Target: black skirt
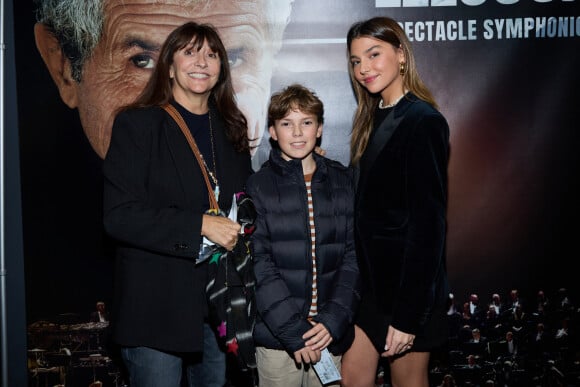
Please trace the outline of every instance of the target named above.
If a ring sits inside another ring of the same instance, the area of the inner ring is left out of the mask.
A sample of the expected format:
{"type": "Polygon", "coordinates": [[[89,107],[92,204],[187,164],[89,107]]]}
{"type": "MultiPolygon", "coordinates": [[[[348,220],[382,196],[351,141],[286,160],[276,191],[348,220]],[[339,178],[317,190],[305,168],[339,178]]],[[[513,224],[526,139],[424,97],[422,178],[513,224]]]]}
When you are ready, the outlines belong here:
{"type": "MultiPolygon", "coordinates": [[[[392,318],[391,314],[386,314],[379,308],[374,296],[372,293],[365,293],[362,297],[356,320],[356,324],[362,329],[371,341],[379,354],[383,353],[388,329],[392,318]]],[[[444,305],[438,305],[434,309],[430,319],[421,327],[414,340],[411,352],[431,352],[445,345],[448,337],[448,321],[444,305]]]]}

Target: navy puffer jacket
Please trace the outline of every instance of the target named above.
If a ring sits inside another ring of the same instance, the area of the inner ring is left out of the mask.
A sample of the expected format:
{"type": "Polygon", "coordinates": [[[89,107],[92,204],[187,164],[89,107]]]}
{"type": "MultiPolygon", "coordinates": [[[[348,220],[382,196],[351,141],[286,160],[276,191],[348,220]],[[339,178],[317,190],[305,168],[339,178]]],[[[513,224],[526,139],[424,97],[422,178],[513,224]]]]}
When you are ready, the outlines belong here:
{"type": "MultiPolygon", "coordinates": [[[[278,150],[273,148],[268,162],[248,180],[247,192],[253,198],[257,213],[256,229],[253,235],[254,270],[256,277],[256,299],[258,318],[254,331],[255,345],[273,349],[283,349],[292,354],[305,346],[302,335],[312,327],[307,319],[312,297],[312,266],[310,228],[308,219],[307,194],[300,160],[285,161],[278,150]]],[[[360,297],[359,290],[359,274],[356,257],[353,232],[354,189],[351,170],[341,164],[318,155],[314,155],[317,167],[312,179],[312,189],[316,238],[318,305],[318,314],[313,320],[323,323],[334,339],[329,349],[334,355],[343,353],[353,341],[353,320],[360,297]]]]}

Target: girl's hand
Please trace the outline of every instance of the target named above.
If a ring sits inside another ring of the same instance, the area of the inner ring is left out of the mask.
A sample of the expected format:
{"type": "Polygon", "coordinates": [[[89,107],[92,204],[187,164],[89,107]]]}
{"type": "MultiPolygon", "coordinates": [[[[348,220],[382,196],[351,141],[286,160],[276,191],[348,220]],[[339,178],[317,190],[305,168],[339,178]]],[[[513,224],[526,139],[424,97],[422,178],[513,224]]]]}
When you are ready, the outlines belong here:
{"type": "Polygon", "coordinates": [[[392,356],[399,355],[411,349],[416,335],[406,333],[398,330],[391,326],[389,326],[387,335],[386,339],[385,352],[381,353],[381,357],[388,357],[392,356]]]}

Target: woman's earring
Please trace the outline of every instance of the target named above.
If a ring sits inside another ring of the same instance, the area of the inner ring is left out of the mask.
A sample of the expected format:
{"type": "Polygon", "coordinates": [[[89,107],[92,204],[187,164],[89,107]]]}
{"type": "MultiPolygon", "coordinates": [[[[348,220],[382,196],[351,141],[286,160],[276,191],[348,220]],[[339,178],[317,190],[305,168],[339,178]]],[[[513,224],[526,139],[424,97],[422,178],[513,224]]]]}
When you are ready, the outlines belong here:
{"type": "Polygon", "coordinates": [[[400,71],[399,71],[401,76],[404,76],[406,72],[405,62],[400,62],[400,71]]]}

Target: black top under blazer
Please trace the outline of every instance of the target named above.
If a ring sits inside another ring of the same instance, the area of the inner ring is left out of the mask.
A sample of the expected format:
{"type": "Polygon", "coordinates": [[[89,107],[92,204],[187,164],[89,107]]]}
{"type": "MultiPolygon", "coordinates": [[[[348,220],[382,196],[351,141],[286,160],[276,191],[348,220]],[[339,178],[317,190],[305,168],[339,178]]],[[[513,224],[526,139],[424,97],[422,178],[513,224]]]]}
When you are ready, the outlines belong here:
{"type": "MultiPolygon", "coordinates": [[[[362,281],[375,300],[377,309],[385,315],[392,326],[401,331],[422,336],[425,325],[429,323],[434,309],[446,303],[448,291],[445,257],[447,191],[447,173],[449,150],[449,127],[444,117],[429,104],[408,93],[392,110],[385,119],[385,126],[394,125],[394,133],[386,143],[376,142],[376,131],[382,122],[375,122],[375,130],[371,135],[368,147],[359,164],[359,179],[356,198],[356,215],[355,234],[362,281]]],[[[386,334],[385,330],[378,346],[383,347],[386,334]]]]}
{"type": "MultiPolygon", "coordinates": [[[[203,323],[207,313],[205,287],[207,274],[205,264],[195,265],[201,241],[202,216],[207,209],[207,189],[198,163],[189,145],[177,124],[161,106],[130,110],[118,114],[114,122],[110,147],[104,162],[104,223],[106,231],[117,241],[115,272],[115,284],[112,317],[113,339],[122,346],[145,346],[161,350],[181,352],[201,351],[203,347],[203,323]]],[[[248,177],[252,173],[249,152],[236,152],[226,137],[224,123],[212,105],[210,110],[214,134],[217,174],[221,192],[219,203],[221,209],[229,211],[233,194],[242,190],[248,177]]]]}
{"type": "MultiPolygon", "coordinates": [[[[310,230],[307,195],[301,160],[286,161],[282,158],[278,149],[272,149],[269,161],[248,180],[248,192],[253,199],[257,212],[256,229],[252,235],[256,278],[256,301],[258,316],[254,332],[255,345],[268,348],[285,350],[292,354],[305,346],[301,336],[313,326],[307,321],[312,298],[312,263],[310,230]]],[[[359,273],[356,260],[353,229],[354,188],[351,170],[339,163],[315,154],[316,167],[311,183],[315,224],[318,303],[318,315],[312,319],[321,323],[327,328],[334,340],[328,348],[333,354],[342,354],[350,345],[354,337],[353,320],[360,297],[359,273]]]]}

